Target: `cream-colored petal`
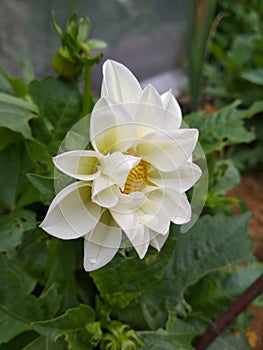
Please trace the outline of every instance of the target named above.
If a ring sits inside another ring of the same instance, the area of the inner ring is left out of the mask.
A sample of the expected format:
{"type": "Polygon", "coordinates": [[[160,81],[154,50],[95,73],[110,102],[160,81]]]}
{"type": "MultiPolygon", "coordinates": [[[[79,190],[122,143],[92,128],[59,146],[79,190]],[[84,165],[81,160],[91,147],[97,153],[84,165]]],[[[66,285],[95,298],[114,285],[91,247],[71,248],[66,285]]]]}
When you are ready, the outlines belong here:
{"type": "Polygon", "coordinates": [[[127,212],[123,213],[116,210],[113,209],[115,208],[111,208],[110,211],[111,214],[116,223],[117,223],[126,234],[127,231],[130,236],[131,232],[136,232],[137,228],[141,225],[140,224],[136,216],[133,212],[127,212]]]}
{"type": "Polygon", "coordinates": [[[72,183],[61,191],[60,191],[51,204],[44,220],[40,225],[41,228],[53,236],[62,239],[74,239],[83,236],[93,229],[99,220],[100,219],[101,211],[100,207],[91,202],[91,189],[90,185],[82,181],[72,183]]]}
{"type": "Polygon", "coordinates": [[[103,79],[102,83],[101,96],[108,98],[119,103],[123,103],[136,102],[139,98],[142,91],[141,87],[138,81],[132,73],[123,65],[115,61],[111,60],[107,60],[103,66],[103,79]]]}
{"type": "Polygon", "coordinates": [[[135,214],[133,213],[122,213],[115,211],[111,210],[111,214],[114,219],[124,232],[132,245],[136,250],[140,258],[142,259],[146,253],[148,248],[149,244],[150,237],[149,232],[142,224],[140,224],[135,214]]]}
{"type": "Polygon", "coordinates": [[[151,235],[150,245],[156,249],[156,250],[160,251],[167,239],[169,235],[169,230],[163,235],[164,234],[159,234],[156,232],[152,230],[150,230],[150,237],[151,235]]]}
{"type": "Polygon", "coordinates": [[[127,194],[120,193],[118,202],[115,207],[112,208],[115,212],[125,214],[133,214],[142,206],[146,199],[145,193],[141,192],[131,192],[131,193],[127,195],[127,194]]]}
{"type": "MultiPolygon", "coordinates": [[[[170,220],[177,224],[181,224],[185,223],[189,221],[191,217],[191,207],[185,193],[181,193],[170,187],[164,188],[152,188],[147,194],[148,203],[147,201],[146,211],[144,208],[145,213],[150,214],[151,212],[161,221],[165,222],[165,218],[170,220]]],[[[149,226],[153,230],[160,233],[165,234],[165,230],[161,231],[149,226]]],[[[168,230],[169,225],[166,229],[168,230]]]]}
{"type": "Polygon", "coordinates": [[[102,217],[102,219],[96,226],[89,234],[85,236],[84,245],[84,267],[86,271],[92,271],[100,268],[104,266],[111,261],[117,252],[121,243],[122,234],[122,230],[118,227],[117,228],[112,218],[108,212],[105,212],[102,217]]]}
{"type": "Polygon", "coordinates": [[[170,90],[165,93],[161,95],[161,98],[163,106],[166,111],[168,118],[164,118],[166,119],[166,130],[174,130],[179,128],[181,124],[182,120],[182,114],[181,109],[177,101],[170,90]]]}
{"type": "Polygon", "coordinates": [[[166,188],[164,194],[164,206],[167,212],[171,217],[171,221],[176,224],[181,225],[186,223],[190,221],[192,212],[190,204],[185,193],[180,193],[176,191],[172,188],[166,188]]]}
{"type": "Polygon", "coordinates": [[[175,170],[170,172],[163,172],[155,168],[150,172],[148,172],[147,177],[149,181],[160,187],[169,187],[174,189],[179,192],[184,192],[193,186],[200,177],[202,173],[201,169],[195,164],[189,161],[185,162],[185,163],[175,170]]]}
{"type": "Polygon", "coordinates": [[[100,175],[100,170],[97,165],[98,165],[98,161],[99,155],[97,152],[85,150],[74,150],[60,154],[53,158],[54,163],[57,169],[66,174],[72,177],[80,180],[89,181],[95,178],[100,175]]]}
{"type": "Polygon", "coordinates": [[[90,124],[90,138],[93,148],[104,155],[118,151],[123,152],[127,151],[133,144],[136,136],[134,122],[128,111],[121,105],[113,104],[108,100],[102,97],[96,104],[91,115],[90,124]]]}
{"type": "Polygon", "coordinates": [[[157,132],[149,134],[139,141],[136,147],[137,155],[143,159],[151,164],[159,170],[167,172],[173,171],[179,167],[189,159],[195,147],[197,141],[198,135],[198,131],[195,129],[181,129],[171,132],[157,132]]]}
{"type": "Polygon", "coordinates": [[[142,225],[138,226],[137,226],[136,230],[129,231],[129,229],[125,232],[128,238],[132,245],[135,249],[141,260],[142,259],[143,259],[148,249],[150,240],[150,234],[148,228],[142,225]]]}
{"type": "Polygon", "coordinates": [[[123,154],[120,152],[115,152],[101,159],[101,162],[103,174],[107,175],[111,180],[114,184],[115,183],[123,190],[127,177],[131,169],[133,168],[140,162],[141,158],[132,156],[127,154],[123,154]]]}
{"type": "MultiPolygon", "coordinates": [[[[138,99],[138,104],[145,105],[153,105],[151,106],[162,108],[163,106],[162,101],[160,96],[156,90],[152,85],[147,85],[144,89],[141,95],[139,101],[138,99]]],[[[143,116],[142,117],[143,119],[143,116]]]]}
{"type": "Polygon", "coordinates": [[[149,193],[148,192],[147,199],[145,202],[137,212],[137,216],[140,223],[157,232],[161,234],[165,234],[168,229],[170,224],[171,216],[164,206],[164,202],[165,198],[162,191],[156,190],[149,193]]]}
{"type": "Polygon", "coordinates": [[[139,139],[146,135],[162,128],[163,123],[162,119],[164,112],[164,110],[160,96],[152,86],[148,85],[143,91],[141,97],[136,105],[134,109],[134,119],[136,123],[136,135],[137,139],[139,139]]]}
{"type": "Polygon", "coordinates": [[[99,192],[94,196],[92,198],[93,202],[100,206],[104,208],[110,208],[116,206],[119,200],[119,196],[120,192],[119,187],[116,185],[112,185],[111,187],[107,187],[107,188],[99,192]]]}

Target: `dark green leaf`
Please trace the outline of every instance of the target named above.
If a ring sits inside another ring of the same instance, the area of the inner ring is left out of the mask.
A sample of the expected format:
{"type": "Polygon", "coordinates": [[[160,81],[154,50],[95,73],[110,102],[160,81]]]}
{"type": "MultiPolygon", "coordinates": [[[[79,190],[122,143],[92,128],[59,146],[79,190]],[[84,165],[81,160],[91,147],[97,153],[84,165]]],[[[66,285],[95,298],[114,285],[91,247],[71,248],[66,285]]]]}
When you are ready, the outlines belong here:
{"type": "MultiPolygon", "coordinates": [[[[244,126],[244,119],[248,117],[246,110],[239,110],[236,108],[240,102],[235,102],[230,105],[225,107],[218,111],[208,115],[203,112],[199,112],[186,116],[184,120],[190,127],[197,128],[200,136],[199,141],[206,154],[210,153],[214,151],[219,151],[226,146],[243,143],[251,142],[254,138],[253,132],[246,130],[244,126]]],[[[250,113],[254,110],[250,109],[250,113]]]]}
{"type": "Polygon", "coordinates": [[[201,277],[214,270],[242,260],[248,261],[252,259],[251,253],[252,249],[251,243],[247,231],[249,214],[247,213],[240,216],[234,217],[224,217],[219,215],[214,217],[207,216],[200,218],[197,222],[188,232],[183,235],[180,233],[178,227],[173,226],[172,230],[177,240],[174,250],[173,266],[168,271],[167,278],[157,284],[144,294],[143,299],[143,304],[147,305],[151,302],[155,302],[155,307],[161,310],[168,308],[177,306],[183,309],[184,300],[183,295],[188,286],[198,281],[201,277]]]}
{"type": "Polygon", "coordinates": [[[41,337],[38,337],[20,350],[65,350],[67,349],[67,345],[65,341],[61,338],[56,341],[55,342],[50,340],[43,336],[39,336],[41,337]]]}
{"type": "Polygon", "coordinates": [[[77,349],[81,350],[88,349],[93,349],[85,343],[85,338],[84,338],[86,330],[85,325],[95,321],[95,313],[93,309],[87,305],[82,304],[75,308],[69,309],[62,315],[56,318],[50,320],[38,322],[34,322],[32,325],[36,331],[54,341],[56,341],[59,337],[64,336],[69,344],[71,349],[77,349]]]}
{"type": "Polygon", "coordinates": [[[263,85],[263,68],[256,68],[258,69],[253,69],[249,71],[243,72],[241,75],[242,78],[252,83],[260,85],[263,85]]]}
{"type": "Polygon", "coordinates": [[[231,160],[221,160],[216,163],[213,170],[214,170],[215,174],[213,174],[214,178],[213,184],[212,185],[213,191],[218,192],[216,193],[224,194],[229,190],[239,185],[240,183],[240,175],[238,170],[234,164],[231,160]]]}
{"type": "Polygon", "coordinates": [[[39,175],[35,174],[27,174],[27,176],[29,180],[41,195],[41,201],[45,204],[50,204],[50,202],[54,199],[55,195],[54,182],[54,178],[39,175]]]}
{"type": "Polygon", "coordinates": [[[49,142],[48,147],[52,154],[56,153],[66,133],[79,119],[81,107],[81,99],[80,94],[76,86],[73,85],[62,80],[51,78],[47,78],[41,81],[33,81],[29,87],[29,92],[35,102],[39,108],[40,118],[46,120],[49,124],[48,128],[49,134],[49,142]]]}
{"type": "Polygon", "coordinates": [[[81,283],[77,281],[77,277],[76,270],[82,267],[83,247],[83,240],[65,241],[53,238],[49,243],[49,250],[46,265],[46,270],[45,272],[48,279],[45,286],[51,285],[56,282],[59,286],[59,290],[62,296],[62,301],[61,310],[63,311],[70,307],[78,306],[80,302],[90,304],[90,291],[94,292],[92,283],[90,280],[88,275],[84,275],[85,280],[81,283]]]}
{"type": "Polygon", "coordinates": [[[189,339],[179,340],[176,336],[176,334],[169,333],[163,330],[159,330],[156,332],[139,332],[137,333],[140,339],[143,341],[144,345],[143,347],[138,346],[138,349],[143,350],[194,350],[194,347],[191,346],[189,339]]]}
{"type": "Polygon", "coordinates": [[[140,296],[143,291],[150,289],[153,285],[158,284],[162,280],[165,269],[170,261],[175,242],[171,237],[168,244],[167,243],[160,253],[153,249],[149,251],[144,259],[141,261],[135,252],[133,256],[128,257],[117,255],[109,264],[102,268],[91,273],[91,275],[102,297],[111,305],[115,308],[124,308],[133,300],[140,296]]]}
{"type": "Polygon", "coordinates": [[[4,127],[21,134],[27,139],[32,139],[32,135],[31,130],[29,124],[29,120],[33,118],[37,110],[36,106],[32,103],[19,98],[14,97],[8,94],[0,93],[0,127],[4,127]]]}
{"type": "Polygon", "coordinates": [[[263,272],[263,264],[253,264],[246,267],[242,266],[229,267],[216,271],[210,272],[209,274],[202,278],[195,284],[189,287],[185,294],[185,298],[191,305],[192,310],[195,312],[202,312],[204,316],[212,318],[221,314],[259,277],[263,272]]]}
{"type": "Polygon", "coordinates": [[[31,169],[31,165],[28,159],[23,143],[19,143],[10,145],[3,150],[0,154],[0,166],[1,170],[0,177],[0,201],[4,207],[10,209],[14,209],[15,205],[21,194],[25,189],[25,187],[28,182],[25,174],[31,169]]]}
{"type": "Polygon", "coordinates": [[[27,88],[28,88],[26,83],[20,79],[19,78],[15,78],[10,76],[3,70],[2,70],[0,66],[0,73],[6,80],[9,84],[15,94],[19,97],[25,97],[27,93],[27,88]]]}
{"type": "Polygon", "coordinates": [[[28,153],[29,156],[35,166],[38,173],[46,173],[53,174],[54,168],[52,161],[52,157],[48,151],[46,145],[37,141],[37,140],[30,140],[26,141],[26,146],[28,153]]]}
{"type": "Polygon", "coordinates": [[[22,332],[32,329],[30,325],[31,321],[41,320],[53,316],[56,312],[60,304],[60,298],[53,284],[40,298],[30,295],[25,292],[20,279],[13,269],[8,266],[8,260],[2,256],[0,256],[0,304],[1,332],[3,335],[0,340],[0,344],[8,341],[22,332]]]}
{"type": "Polygon", "coordinates": [[[207,349],[208,350],[220,350],[224,349],[235,350],[251,350],[251,348],[249,344],[247,339],[246,334],[243,330],[240,330],[233,334],[231,331],[226,331],[224,332],[217,338],[215,340],[207,349]]]}
{"type": "Polygon", "coordinates": [[[20,134],[9,129],[4,127],[0,127],[0,152],[6,147],[11,144],[14,143],[20,142],[21,140],[21,134],[20,134]]]}
{"type": "Polygon", "coordinates": [[[27,344],[30,342],[31,342],[37,337],[38,337],[37,333],[33,331],[28,331],[20,334],[11,340],[6,343],[4,343],[1,345],[0,346],[0,350],[23,349],[26,344],[27,344]]]}
{"type": "Polygon", "coordinates": [[[17,246],[21,244],[24,232],[31,229],[35,228],[36,223],[35,218],[35,214],[28,210],[21,210],[13,212],[9,215],[0,217],[0,252],[10,252],[14,250],[17,246]]]}

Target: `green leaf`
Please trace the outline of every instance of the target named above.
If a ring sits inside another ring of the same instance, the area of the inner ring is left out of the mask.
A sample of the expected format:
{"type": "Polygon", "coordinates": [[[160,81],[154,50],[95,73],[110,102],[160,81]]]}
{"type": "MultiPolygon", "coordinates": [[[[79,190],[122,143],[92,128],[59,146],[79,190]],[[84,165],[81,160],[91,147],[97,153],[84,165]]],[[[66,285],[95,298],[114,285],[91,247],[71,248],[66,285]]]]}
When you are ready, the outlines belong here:
{"type": "MultiPolygon", "coordinates": [[[[185,117],[184,120],[190,127],[198,129],[200,137],[199,140],[206,154],[216,151],[220,151],[226,146],[244,143],[248,143],[255,139],[254,133],[245,129],[244,124],[244,119],[248,117],[247,110],[239,110],[235,107],[239,106],[239,102],[235,102],[218,111],[208,115],[203,112],[199,112],[191,114],[185,117]]],[[[248,111],[253,112],[252,108],[248,111]]]]}
{"type": "Polygon", "coordinates": [[[138,336],[142,340],[144,344],[143,347],[139,346],[138,349],[143,350],[194,350],[194,347],[191,346],[190,342],[187,338],[182,341],[179,340],[176,336],[176,334],[169,333],[161,329],[155,332],[137,332],[138,336]]]}
{"type": "MultiPolygon", "coordinates": [[[[39,118],[49,123],[49,138],[48,147],[52,155],[56,153],[66,133],[79,119],[81,107],[81,97],[77,87],[62,80],[56,79],[50,77],[43,80],[42,81],[36,80],[31,83],[29,87],[29,92],[34,101],[38,105],[40,114],[39,118]]],[[[46,143],[44,139],[42,143],[46,143]]]]}
{"type": "Polygon", "coordinates": [[[84,17],[86,18],[81,18],[78,23],[77,28],[77,36],[76,38],[79,43],[82,43],[86,41],[88,36],[89,36],[91,27],[90,21],[88,17],[84,17]]]}
{"type": "Polygon", "coordinates": [[[213,171],[217,174],[213,174],[214,180],[212,186],[213,191],[218,192],[216,193],[224,194],[229,190],[239,185],[240,183],[240,176],[239,171],[231,160],[227,159],[226,160],[222,160],[217,162],[214,167],[213,171]]]}
{"type": "Polygon", "coordinates": [[[80,303],[85,303],[90,304],[91,302],[90,298],[94,298],[94,294],[90,296],[90,293],[94,293],[94,288],[92,282],[86,273],[82,278],[86,278],[80,283],[77,279],[76,269],[82,268],[83,246],[83,241],[82,239],[71,241],[64,241],[53,238],[49,241],[49,249],[46,264],[46,269],[45,273],[48,279],[45,286],[51,285],[56,282],[59,286],[59,290],[62,296],[61,311],[63,311],[70,307],[74,307],[80,303]]]}
{"type": "Polygon", "coordinates": [[[260,85],[263,85],[263,68],[258,68],[254,69],[244,72],[240,75],[241,77],[242,78],[252,83],[260,85]]]}
{"type": "Polygon", "coordinates": [[[27,94],[27,89],[28,87],[26,83],[20,79],[19,78],[15,78],[10,76],[0,67],[0,73],[6,80],[7,81],[14,92],[18,97],[25,97],[27,94]]]}
{"type": "Polygon", "coordinates": [[[0,166],[1,170],[0,177],[0,201],[5,208],[10,209],[14,209],[17,201],[22,192],[23,192],[28,181],[25,175],[31,168],[31,165],[28,159],[26,152],[22,143],[18,143],[16,144],[12,144],[5,148],[0,154],[0,166]]]}
{"type": "MultiPolygon", "coordinates": [[[[69,344],[71,349],[77,349],[81,350],[88,349],[93,349],[85,343],[85,334],[86,330],[85,325],[95,321],[95,312],[91,307],[87,305],[82,304],[75,308],[69,309],[62,315],[56,318],[50,320],[32,323],[32,327],[39,333],[45,336],[54,341],[56,341],[59,337],[64,336],[69,344]]],[[[91,327],[89,327],[90,332],[91,327]]]]}
{"type": "Polygon", "coordinates": [[[140,296],[143,291],[150,289],[154,285],[159,283],[162,279],[165,270],[170,261],[175,242],[171,237],[168,244],[167,243],[160,253],[153,249],[150,249],[144,259],[141,261],[135,252],[132,256],[124,256],[118,255],[106,266],[96,271],[90,273],[102,297],[110,305],[114,308],[118,308],[123,309],[133,300],[140,296]]]}
{"type": "Polygon", "coordinates": [[[62,338],[57,340],[58,341],[54,342],[50,340],[43,336],[39,336],[41,337],[38,337],[20,350],[65,350],[67,349],[67,345],[65,341],[62,338]]]}
{"type": "Polygon", "coordinates": [[[13,269],[8,266],[8,258],[0,255],[0,312],[1,332],[3,335],[0,339],[0,344],[1,344],[10,340],[14,337],[23,332],[32,329],[30,325],[32,321],[42,320],[46,318],[51,317],[56,313],[58,308],[60,305],[60,298],[54,285],[50,287],[47,291],[38,298],[25,292],[19,277],[13,269]]]}
{"type": "Polygon", "coordinates": [[[193,312],[202,312],[205,317],[213,318],[221,314],[260,276],[263,272],[263,264],[258,263],[246,266],[227,267],[219,270],[210,272],[209,274],[202,278],[195,284],[189,287],[185,294],[186,301],[191,305],[193,312]]]}
{"type": "Polygon", "coordinates": [[[24,346],[30,342],[31,342],[37,337],[37,333],[33,331],[28,331],[20,334],[9,341],[1,345],[0,346],[0,350],[20,349],[24,348],[24,346]]]}
{"type": "Polygon", "coordinates": [[[152,303],[161,310],[168,309],[172,307],[176,307],[184,311],[184,299],[183,294],[187,288],[209,272],[239,261],[244,260],[248,261],[252,259],[252,245],[247,230],[248,222],[250,215],[247,213],[236,217],[226,217],[219,215],[212,217],[206,216],[199,219],[195,225],[186,233],[182,236],[177,226],[173,226],[170,234],[174,234],[178,243],[174,246],[173,261],[171,268],[168,271],[165,279],[154,286],[143,295],[142,302],[145,305],[152,303]]]}
{"type": "Polygon", "coordinates": [[[107,47],[107,43],[105,41],[98,39],[91,39],[87,41],[87,43],[88,47],[92,50],[101,50],[106,48],[107,47]]]}
{"type": "Polygon", "coordinates": [[[35,213],[28,210],[21,210],[10,213],[10,215],[2,216],[0,218],[0,252],[12,252],[17,246],[21,244],[24,232],[35,228],[36,222],[35,217],[35,213]]]}
{"type": "Polygon", "coordinates": [[[9,129],[4,127],[0,127],[0,153],[6,147],[11,144],[21,142],[21,134],[20,134],[9,129]]]}
{"type": "Polygon", "coordinates": [[[41,195],[41,201],[45,204],[47,205],[51,203],[55,196],[54,182],[54,178],[39,175],[35,174],[27,174],[27,176],[29,180],[41,195]]]}
{"type": "Polygon", "coordinates": [[[36,106],[32,103],[19,98],[14,97],[8,94],[0,93],[0,127],[4,127],[16,132],[18,132],[23,135],[26,139],[32,139],[32,135],[31,130],[29,125],[29,121],[34,117],[37,110],[36,106]]]}
{"type": "Polygon", "coordinates": [[[26,142],[26,146],[28,154],[31,160],[35,166],[36,167],[36,171],[40,173],[46,173],[53,174],[54,171],[54,167],[52,161],[52,157],[50,153],[48,151],[46,145],[36,140],[27,140],[26,142]]]}
{"type": "Polygon", "coordinates": [[[44,272],[46,264],[48,251],[48,241],[43,232],[39,228],[32,231],[28,231],[24,236],[23,241],[16,251],[12,256],[12,266],[17,265],[23,270],[26,275],[31,277],[34,281],[44,286],[46,282],[46,279],[44,275],[44,272]]]}
{"type": "Polygon", "coordinates": [[[226,331],[224,332],[217,338],[215,340],[208,348],[208,350],[220,350],[225,349],[238,350],[242,349],[243,350],[251,350],[251,348],[248,342],[245,331],[243,330],[239,330],[236,335],[231,332],[232,331],[226,331]]]}

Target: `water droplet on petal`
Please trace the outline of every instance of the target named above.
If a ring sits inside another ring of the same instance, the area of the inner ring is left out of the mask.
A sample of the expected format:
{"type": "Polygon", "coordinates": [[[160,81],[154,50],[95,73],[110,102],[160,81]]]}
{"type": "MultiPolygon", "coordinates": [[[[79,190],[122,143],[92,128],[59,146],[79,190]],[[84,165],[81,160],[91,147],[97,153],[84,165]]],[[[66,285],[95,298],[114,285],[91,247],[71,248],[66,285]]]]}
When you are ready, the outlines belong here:
{"type": "Polygon", "coordinates": [[[89,261],[91,264],[95,264],[97,261],[97,259],[95,258],[90,258],[89,261]]]}

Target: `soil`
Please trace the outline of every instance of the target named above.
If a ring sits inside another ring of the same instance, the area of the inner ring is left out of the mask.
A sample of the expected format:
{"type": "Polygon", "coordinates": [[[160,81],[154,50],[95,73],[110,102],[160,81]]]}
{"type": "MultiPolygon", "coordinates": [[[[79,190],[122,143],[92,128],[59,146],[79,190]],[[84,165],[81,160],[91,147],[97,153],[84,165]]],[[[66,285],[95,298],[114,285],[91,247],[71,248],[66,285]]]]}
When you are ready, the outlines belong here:
{"type": "MultiPolygon", "coordinates": [[[[252,217],[250,221],[249,229],[254,245],[254,254],[258,261],[263,262],[263,171],[256,171],[244,175],[241,182],[240,186],[230,191],[228,195],[240,198],[244,202],[248,209],[252,213],[252,217]]],[[[263,350],[263,307],[257,307],[252,305],[247,309],[254,313],[254,318],[251,323],[251,328],[256,334],[256,343],[253,349],[258,350],[263,350]]]]}

